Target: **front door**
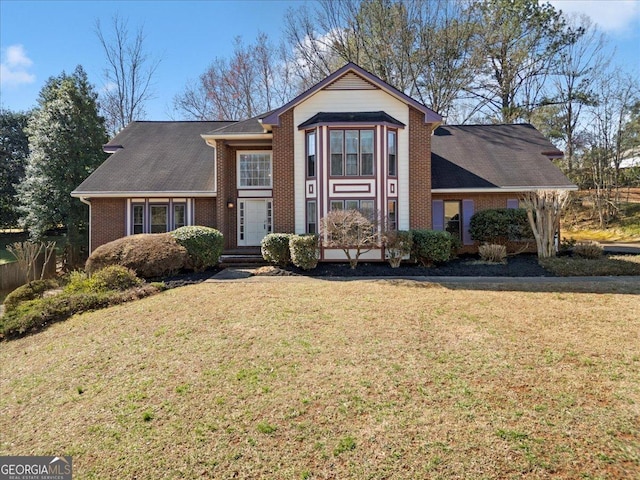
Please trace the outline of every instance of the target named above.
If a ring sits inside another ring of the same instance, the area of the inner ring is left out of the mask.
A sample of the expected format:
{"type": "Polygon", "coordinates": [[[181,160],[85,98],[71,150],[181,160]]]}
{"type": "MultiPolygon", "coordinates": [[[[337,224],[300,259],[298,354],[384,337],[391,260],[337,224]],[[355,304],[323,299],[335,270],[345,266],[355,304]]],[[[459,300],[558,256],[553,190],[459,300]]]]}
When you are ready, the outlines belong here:
{"type": "Polygon", "coordinates": [[[262,239],[272,230],[271,223],[271,209],[272,203],[271,199],[244,199],[239,201],[238,218],[238,246],[260,246],[262,239]]]}

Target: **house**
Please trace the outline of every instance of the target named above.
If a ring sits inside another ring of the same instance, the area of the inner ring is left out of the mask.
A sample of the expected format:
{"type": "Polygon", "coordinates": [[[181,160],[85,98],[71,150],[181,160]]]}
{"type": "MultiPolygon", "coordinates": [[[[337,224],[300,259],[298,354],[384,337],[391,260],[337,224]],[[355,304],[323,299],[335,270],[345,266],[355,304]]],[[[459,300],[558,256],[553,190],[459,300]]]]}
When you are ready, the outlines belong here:
{"type": "MultiPolygon", "coordinates": [[[[183,225],[204,225],[218,228],[224,235],[227,250],[258,246],[262,238],[270,232],[317,233],[321,217],[334,208],[355,208],[378,213],[390,227],[399,229],[432,228],[453,230],[468,251],[476,248],[468,233],[469,220],[476,210],[517,206],[520,193],[540,188],[571,189],[576,188],[549,160],[563,155],[531,125],[482,125],[462,126],[442,125],[442,116],[351,62],[278,109],[240,122],[133,122],[103,148],[112,155],[71,194],[90,205],[90,249],[126,235],[169,231],[183,225]]],[[[342,251],[323,248],[321,260],[343,260],[342,251]]],[[[383,260],[384,253],[376,248],[361,258],[371,260],[383,260]]]]}

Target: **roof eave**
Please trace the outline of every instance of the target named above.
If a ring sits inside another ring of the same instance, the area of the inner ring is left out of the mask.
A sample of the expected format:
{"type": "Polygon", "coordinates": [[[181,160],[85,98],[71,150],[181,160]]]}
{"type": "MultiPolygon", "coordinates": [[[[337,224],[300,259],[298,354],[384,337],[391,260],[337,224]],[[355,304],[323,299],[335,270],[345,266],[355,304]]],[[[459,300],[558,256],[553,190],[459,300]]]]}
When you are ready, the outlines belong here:
{"type": "Polygon", "coordinates": [[[435,188],[430,191],[433,193],[443,193],[441,194],[450,193],[506,193],[529,192],[539,190],[552,190],[573,191],[577,191],[578,187],[575,185],[551,186],[544,186],[541,185],[537,186],[516,186],[494,187],[462,188],[435,188]]]}
{"type": "Polygon", "coordinates": [[[213,197],[217,196],[217,191],[72,191],[70,195],[75,198],[87,199],[94,198],[118,198],[141,197],[146,197],[150,198],[157,197],[213,197]]]}

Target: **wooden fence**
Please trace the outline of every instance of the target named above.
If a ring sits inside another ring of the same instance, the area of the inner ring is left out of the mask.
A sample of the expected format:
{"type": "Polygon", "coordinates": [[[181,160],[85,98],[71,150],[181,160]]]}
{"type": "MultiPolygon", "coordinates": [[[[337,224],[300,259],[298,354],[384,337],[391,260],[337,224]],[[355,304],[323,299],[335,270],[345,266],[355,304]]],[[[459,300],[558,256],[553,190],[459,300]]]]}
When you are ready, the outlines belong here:
{"type": "MultiPolygon", "coordinates": [[[[28,282],[28,280],[25,274],[22,270],[17,262],[8,263],[0,265],[0,291],[10,291],[28,282]]],[[[45,272],[45,278],[49,278],[54,276],[56,272],[56,259],[55,255],[52,255],[47,265],[45,272]]],[[[44,259],[44,254],[41,254],[35,263],[34,267],[35,277],[39,279],[44,259]]]]}

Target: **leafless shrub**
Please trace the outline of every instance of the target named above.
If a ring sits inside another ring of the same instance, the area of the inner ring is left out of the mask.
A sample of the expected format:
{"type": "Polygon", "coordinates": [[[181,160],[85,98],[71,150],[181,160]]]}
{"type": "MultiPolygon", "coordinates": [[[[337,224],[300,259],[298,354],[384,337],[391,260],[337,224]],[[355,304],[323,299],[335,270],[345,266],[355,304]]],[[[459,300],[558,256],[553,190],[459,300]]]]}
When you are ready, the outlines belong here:
{"type": "Polygon", "coordinates": [[[573,247],[573,254],[579,257],[589,259],[597,259],[601,257],[603,253],[603,249],[598,243],[592,242],[577,242],[573,247]]]}
{"type": "Polygon", "coordinates": [[[505,263],[507,255],[506,246],[497,244],[484,244],[479,247],[479,252],[481,259],[488,262],[497,263],[505,263]]]}

